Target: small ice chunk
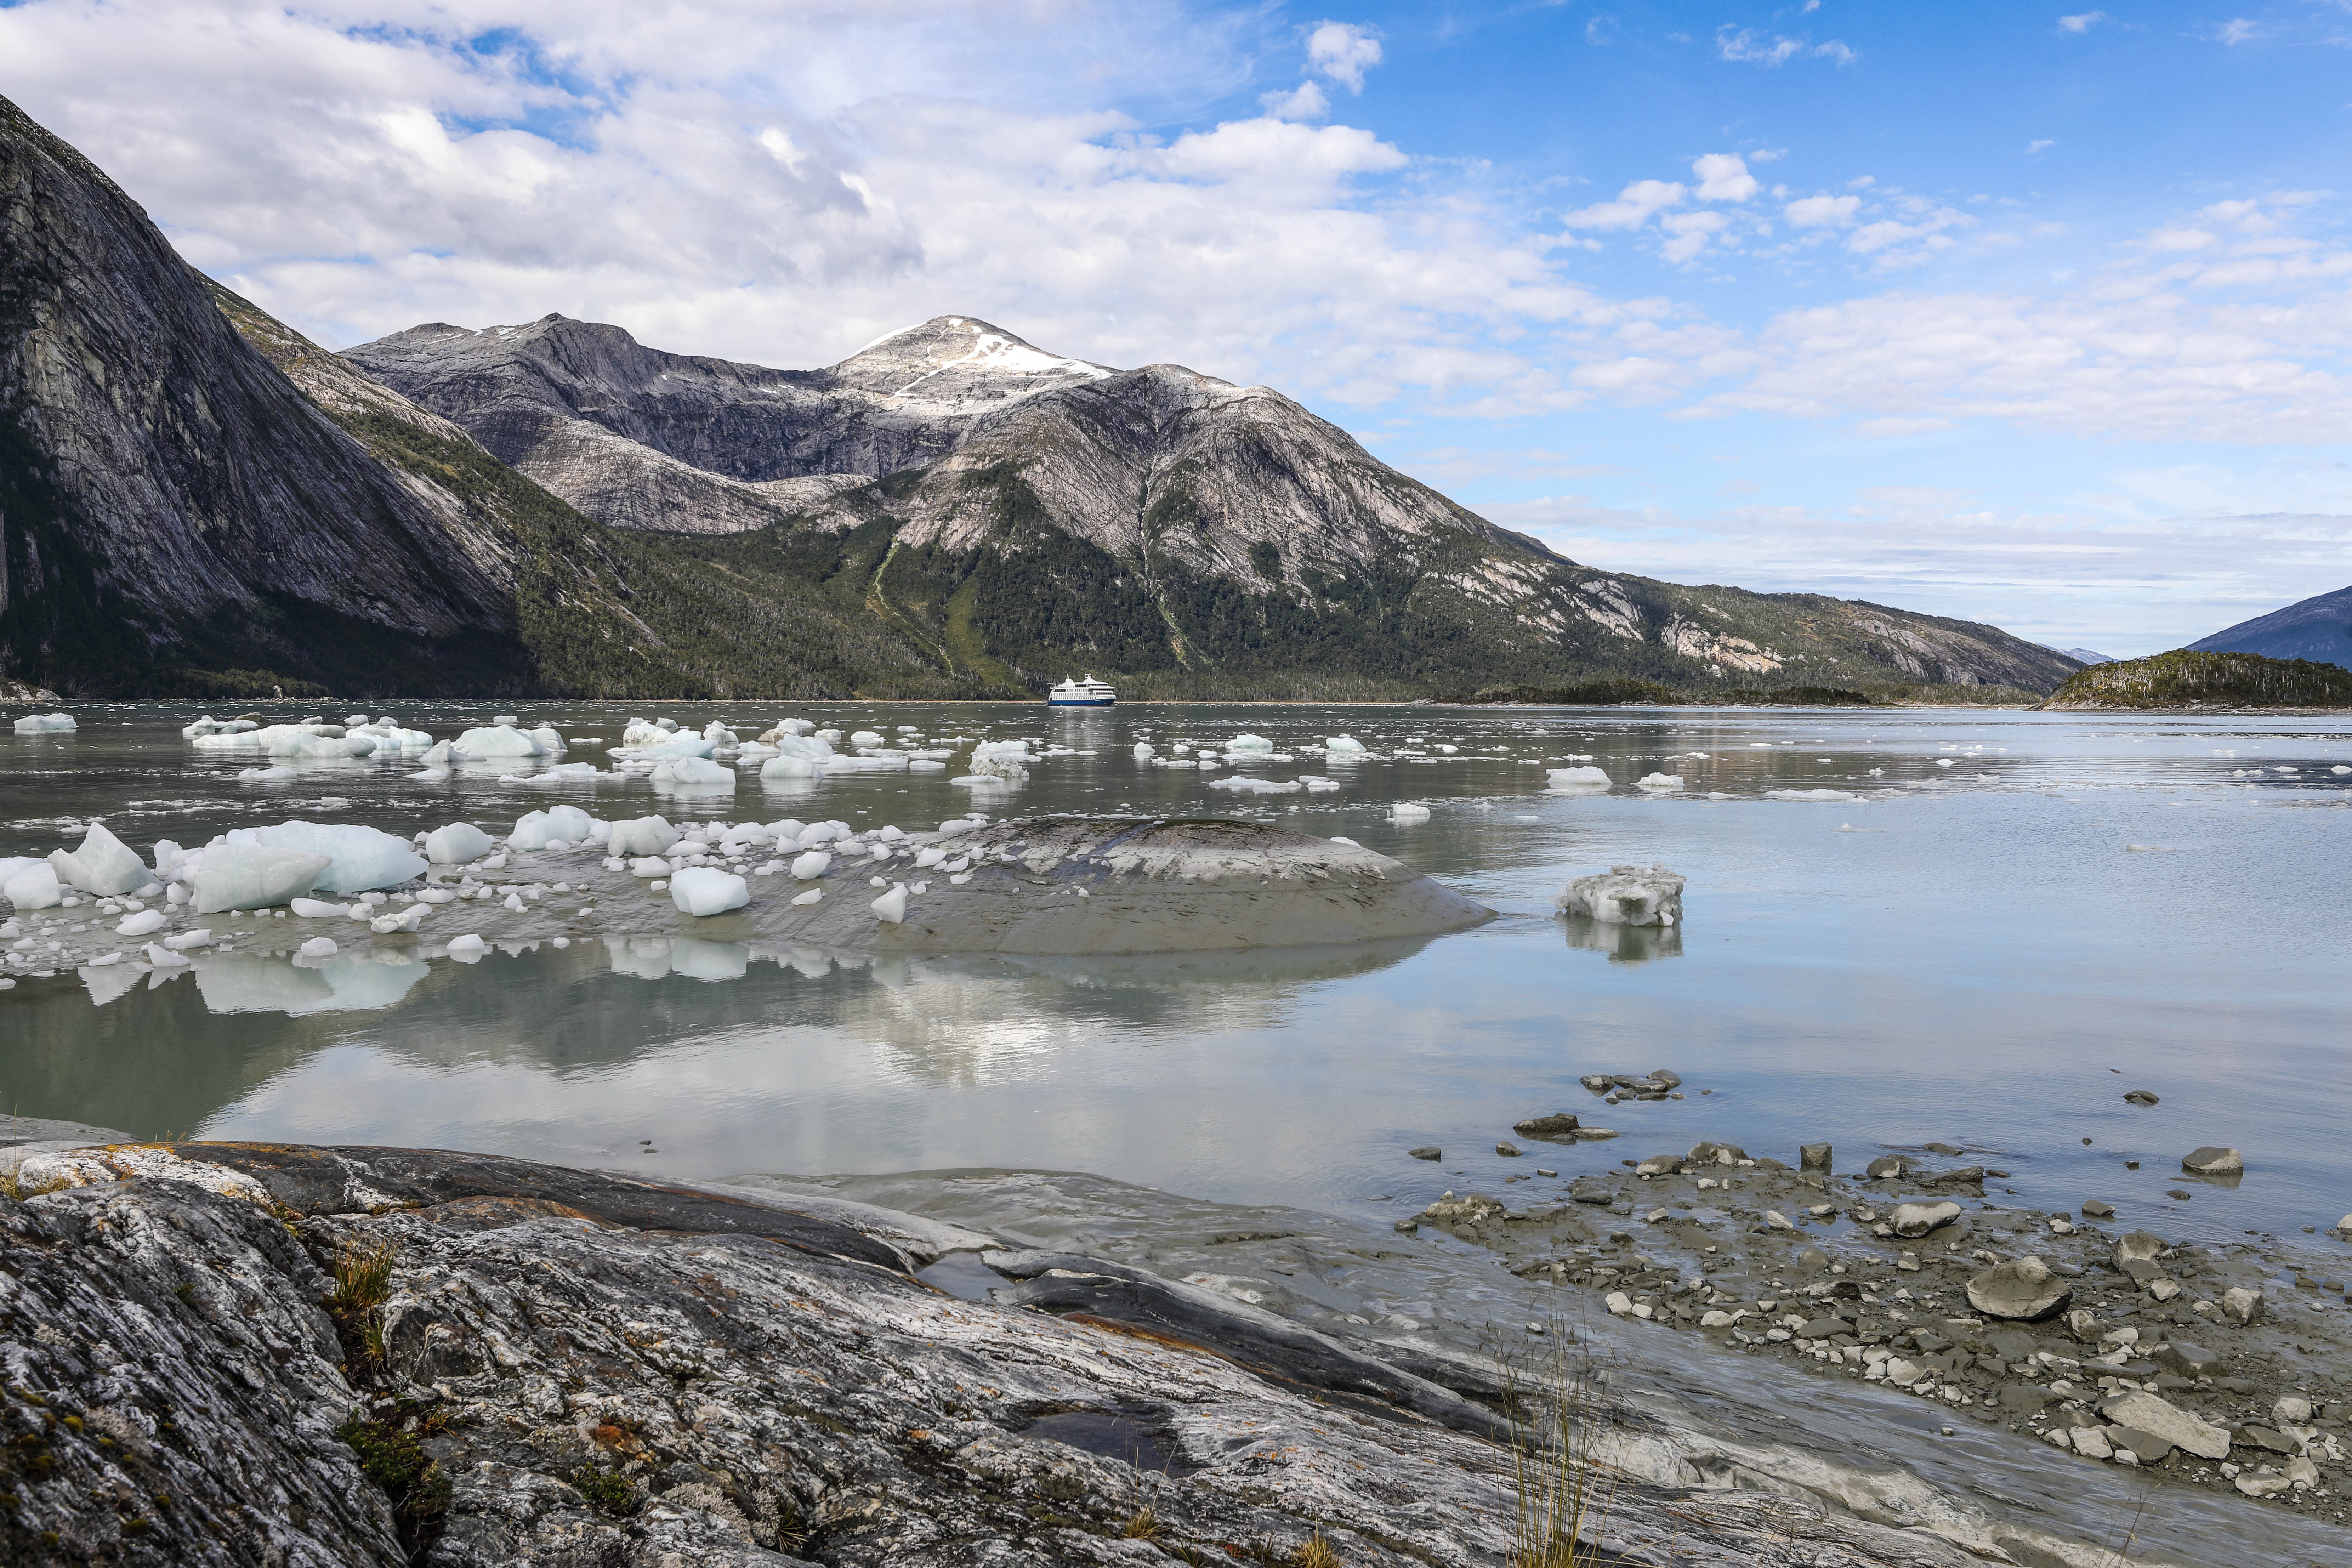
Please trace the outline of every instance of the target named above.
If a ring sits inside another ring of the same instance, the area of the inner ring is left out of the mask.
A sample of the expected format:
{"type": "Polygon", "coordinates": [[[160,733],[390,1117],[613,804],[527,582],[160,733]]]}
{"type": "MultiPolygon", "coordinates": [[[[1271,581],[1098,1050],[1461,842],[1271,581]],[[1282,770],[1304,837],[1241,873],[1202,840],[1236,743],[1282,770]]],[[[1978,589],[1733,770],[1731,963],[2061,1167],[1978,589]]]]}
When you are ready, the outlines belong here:
{"type": "Polygon", "coordinates": [[[1155,755],[1155,750],[1150,742],[1139,742],[1134,746],[1132,755],[1139,759],[1150,759],[1155,755]]]}
{"type": "Polygon", "coordinates": [[[849,736],[849,743],[853,749],[881,748],[886,744],[885,737],[877,732],[862,729],[849,736]]]}
{"type": "Polygon", "coordinates": [[[78,730],[78,724],[73,717],[62,711],[41,715],[31,715],[16,719],[14,722],[14,732],[18,735],[30,735],[68,732],[78,730]]]}
{"type": "Polygon", "coordinates": [[[885,892],[871,901],[870,907],[879,921],[888,923],[902,923],[905,918],[908,901],[908,889],[904,884],[894,884],[885,892]]]}
{"type": "Polygon", "coordinates": [[[1348,846],[1352,847],[1360,847],[1357,842],[1351,838],[1334,835],[1328,842],[1348,846]]]}
{"type": "Polygon", "coordinates": [[[124,917],[115,927],[116,934],[127,937],[140,937],[148,935],[163,928],[168,921],[168,918],[163,911],[151,909],[135,911],[124,917]]]}
{"type": "Polygon", "coordinates": [[[1342,754],[1353,754],[1360,755],[1366,752],[1366,747],[1352,737],[1343,734],[1326,738],[1325,745],[1326,752],[1336,757],[1342,754]]]}
{"type": "Polygon", "coordinates": [[[331,863],[315,885],[320,891],[352,893],[395,885],[424,874],[427,865],[406,840],[364,825],[327,825],[294,820],[270,826],[232,830],[226,836],[227,842],[303,851],[327,856],[331,863]]]}
{"type": "Polygon", "coordinates": [[[1275,751],[1274,743],[1266,738],[1251,733],[1244,733],[1231,738],[1225,742],[1224,750],[1230,755],[1266,754],[1275,751]]]}
{"type": "Polygon", "coordinates": [[[291,898],[310,892],[332,861],[330,856],[303,849],[278,847],[252,843],[222,842],[205,849],[191,879],[194,895],[194,912],[200,914],[262,908],[287,903],[291,898]]]}
{"type": "Polygon", "coordinates": [[[308,919],[343,918],[349,914],[349,907],[345,904],[304,898],[296,898],[290,900],[289,907],[295,917],[308,919]]]}
{"type": "Polygon", "coordinates": [[[1424,805],[1408,803],[1401,803],[1391,806],[1390,820],[1400,825],[1415,825],[1428,821],[1431,816],[1430,808],[1424,805]]]}
{"type": "Polygon", "coordinates": [[[1955,765],[1955,759],[1946,758],[1940,758],[1936,761],[1936,765],[1942,768],[1949,768],[1955,765]]]}
{"type": "Polygon", "coordinates": [[[751,900],[747,883],[740,876],[709,868],[689,868],[677,871],[670,879],[670,893],[676,908],[689,915],[703,918],[746,906],[751,900]]]}
{"type": "Polygon", "coordinates": [[[792,874],[796,879],[808,880],[823,876],[832,864],[832,855],[820,849],[810,849],[794,858],[791,866],[792,874]]]}
{"type": "Polygon", "coordinates": [[[0,860],[0,896],[5,896],[19,912],[55,907],[62,902],[63,893],[54,868],[45,860],[19,859],[0,860]]]}
{"type": "Polygon", "coordinates": [[[465,933],[452,939],[447,944],[447,952],[451,957],[466,961],[477,960],[486,950],[485,941],[478,933],[465,933]]]}
{"type": "Polygon", "coordinates": [[[657,855],[667,851],[681,837],[678,830],[658,815],[611,824],[608,847],[612,855],[625,857],[657,855]]]}
{"type": "Polygon", "coordinates": [[[738,776],[732,768],[707,758],[688,756],[667,759],[656,764],[649,780],[657,789],[665,786],[719,787],[730,790],[737,786],[738,776]]]}
{"type": "Polygon", "coordinates": [[[1683,790],[1685,786],[1682,775],[1653,772],[1637,781],[1637,788],[1648,793],[1668,793],[1683,790]]]}
{"type": "Polygon", "coordinates": [[[176,952],[209,946],[212,941],[212,934],[209,929],[199,928],[164,939],[162,945],[167,949],[176,952]]]}
{"type": "Polygon", "coordinates": [[[163,969],[186,965],[191,962],[185,955],[154,943],[148,943],[142,950],[142,954],[147,962],[155,968],[163,969]]]}
{"type": "Polygon", "coordinates": [[[488,834],[470,823],[457,821],[428,833],[425,845],[426,858],[435,865],[457,865],[468,863],[485,858],[493,847],[488,834]]]}
{"type": "Polygon", "coordinates": [[[656,856],[646,856],[629,861],[628,868],[632,875],[640,879],[658,879],[667,878],[673,868],[667,859],[656,856]]]}
{"type": "Polygon", "coordinates": [[[795,906],[805,906],[814,904],[821,900],[823,894],[822,889],[814,888],[797,895],[789,901],[795,906]]]}
{"type": "Polygon", "coordinates": [[[1673,926],[1682,920],[1681,894],[1686,879],[1662,867],[1616,866],[1609,871],[1571,879],[1553,902],[1564,913],[1587,916],[1600,922],[1634,926],[1673,926]]]}
{"type": "Polygon", "coordinates": [[[332,957],[339,952],[338,944],[330,938],[322,936],[310,939],[301,943],[298,949],[299,955],[305,958],[319,959],[332,957]]]}
{"type": "Polygon", "coordinates": [[[1612,782],[1606,771],[1597,766],[1580,766],[1547,771],[1548,789],[1559,792],[1576,793],[1589,793],[1607,790],[1612,782]]]}
{"type": "Polygon", "coordinates": [[[1765,792],[1766,798],[1786,801],[1811,802],[1850,802],[1860,798],[1853,793],[1828,788],[1820,788],[1811,790],[1769,790],[1765,792]]]}
{"type": "Polygon", "coordinates": [[[146,865],[137,853],[121,842],[102,823],[92,821],[87,828],[83,843],[76,852],[54,851],[47,859],[59,882],[106,897],[131,892],[148,880],[146,865]]]}

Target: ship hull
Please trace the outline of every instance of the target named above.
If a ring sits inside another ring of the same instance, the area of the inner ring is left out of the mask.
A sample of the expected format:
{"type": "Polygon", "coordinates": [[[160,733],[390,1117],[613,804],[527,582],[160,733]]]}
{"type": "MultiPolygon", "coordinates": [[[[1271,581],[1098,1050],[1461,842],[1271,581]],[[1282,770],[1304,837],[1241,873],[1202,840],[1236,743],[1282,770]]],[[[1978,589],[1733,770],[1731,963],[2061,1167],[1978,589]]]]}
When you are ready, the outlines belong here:
{"type": "Polygon", "coordinates": [[[1115,706],[1116,699],[1105,697],[1061,698],[1054,697],[1048,699],[1048,705],[1056,708],[1107,709],[1115,706]]]}

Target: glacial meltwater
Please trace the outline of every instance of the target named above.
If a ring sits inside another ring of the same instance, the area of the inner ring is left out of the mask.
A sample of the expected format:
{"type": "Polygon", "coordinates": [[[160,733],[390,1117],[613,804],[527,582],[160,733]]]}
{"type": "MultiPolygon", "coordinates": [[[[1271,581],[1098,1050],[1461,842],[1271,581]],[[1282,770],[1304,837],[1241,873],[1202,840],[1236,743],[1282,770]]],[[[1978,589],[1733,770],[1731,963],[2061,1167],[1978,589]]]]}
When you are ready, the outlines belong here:
{"type": "MultiPolygon", "coordinates": [[[[606,821],[843,823],[855,831],[1057,814],[1239,819],[1355,841],[1494,909],[1492,921],[1428,939],[1122,957],[872,955],[692,934],[654,879],[584,903],[577,889],[510,908],[563,936],[455,944],[479,905],[435,906],[406,931],[273,912],[205,916],[211,942],[159,957],[92,900],[19,910],[0,948],[0,1110],[159,1137],[439,1147],[864,1199],[971,1225],[1011,1241],[1144,1263],[1341,1332],[1424,1333],[1460,1352],[1553,1317],[1647,1414],[1612,1453],[1635,1472],[1786,1489],[2027,1562],[2104,1562],[2053,1542],[2138,1549],[2130,1561],[2231,1563],[2259,1531],[2284,1561],[2323,1561],[2340,1526],[2184,1487],[2152,1490],[2131,1475],[1881,1384],[1811,1378],[1599,1311],[1593,1297],[1414,1216],[1455,1192],[1629,1227],[1609,1247],[1645,1247],[1686,1221],[1625,1203],[1628,1164],[1713,1142],[1795,1166],[1801,1144],[1830,1142],[1842,1176],[1888,1152],[1983,1167],[1982,1202],[2056,1231],[2074,1215],[2223,1250],[2278,1298],[2265,1389],[2338,1353],[2352,1206],[2352,724],[2339,720],[2088,716],[1993,710],[1673,710],[1151,705],[1083,713],[972,704],[529,704],[513,716],[565,736],[566,752],[422,766],[417,744],[367,758],[264,756],[194,746],[185,705],[75,704],[76,728],[0,739],[0,861],[77,847],[94,821],[139,851],[288,821],[369,825],[403,837],[468,822],[494,838],[561,803],[606,821]],[[927,762],[763,780],[757,753],[718,752],[733,786],[604,771],[634,714],[752,736],[792,718],[927,762]],[[1634,929],[1554,912],[1564,882],[1615,865],[1664,866],[1686,879],[1679,923],[1634,929]],[[1534,1142],[1513,1124],[1563,1110],[1616,1137],[1534,1142]],[[975,743],[1026,740],[1025,782],[982,777],[975,743]],[[2181,1159],[2209,1144],[2242,1152],[2242,1175],[2192,1177],[2181,1159]],[[1681,1080],[1664,1099],[1579,1081],[1662,1069],[1681,1080]],[[1615,1177],[1614,1211],[1566,1204],[1573,1180],[1615,1177]],[[559,761],[604,776],[527,784],[559,761]]],[[[388,717],[439,741],[502,717],[488,705],[411,703],[388,717]]],[[[994,1276],[967,1253],[927,1274],[955,1293],[982,1294],[994,1276]]],[[[1822,1205],[1796,1223],[1826,1239],[1854,1216],[1822,1205]]],[[[751,879],[753,901],[793,898],[793,875],[751,879]]]]}

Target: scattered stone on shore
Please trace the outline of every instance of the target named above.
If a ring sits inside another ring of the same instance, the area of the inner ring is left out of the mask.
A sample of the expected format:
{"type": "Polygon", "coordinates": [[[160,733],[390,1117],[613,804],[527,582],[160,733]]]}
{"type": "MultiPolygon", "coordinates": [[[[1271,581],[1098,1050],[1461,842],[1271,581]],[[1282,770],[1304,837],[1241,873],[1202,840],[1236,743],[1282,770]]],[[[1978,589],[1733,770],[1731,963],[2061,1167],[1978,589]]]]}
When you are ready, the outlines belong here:
{"type": "Polygon", "coordinates": [[[1507,1142],[1498,1142],[1496,1145],[1496,1155],[1507,1157],[1520,1157],[1524,1152],[1518,1147],[1507,1142]]]}
{"type": "Polygon", "coordinates": [[[1985,1315],[2008,1321],[2038,1321],[2063,1311],[2071,1299],[2071,1285],[2053,1272],[2039,1256],[2030,1256],[1997,1265],[1969,1279],[1965,1293],[1971,1305],[1985,1315]]]}
{"type": "Polygon", "coordinates": [[[2230,1148],[2208,1146],[2197,1149],[2182,1159],[2182,1169],[2188,1173],[2212,1176],[2239,1174],[2244,1171],[2244,1161],[2239,1151],[2230,1148]]]}
{"type": "Polygon", "coordinates": [[[1958,1219],[1962,1212],[1957,1203],[1944,1201],[1932,1203],[1906,1203],[1895,1205],[1888,1221],[1895,1235],[1906,1238],[1918,1238],[1958,1219]]]}
{"type": "Polygon", "coordinates": [[[1800,1169],[1827,1174],[1831,1172],[1833,1150],[1832,1144],[1823,1142],[1801,1145],[1800,1169]]]}
{"type": "MultiPolygon", "coordinates": [[[[2151,1231],[2103,1232],[2114,1205],[2093,1199],[2073,1217],[1962,1205],[1931,1195],[1874,1200],[1870,1188],[1903,1181],[1916,1192],[1958,1173],[1979,1184],[1990,1173],[1976,1166],[1940,1176],[1897,1154],[1870,1181],[1745,1157],[1719,1165],[1713,1142],[1570,1179],[1567,1204],[1509,1205],[1452,1194],[1419,1219],[1500,1253],[1513,1273],[1591,1289],[1612,1316],[1695,1331],[1722,1348],[1899,1388],[1955,1413],[2045,1438],[2052,1446],[2188,1484],[2221,1488],[2350,1522],[2342,1494],[2352,1486],[2350,1311],[2297,1312],[2272,1326],[2263,1292],[2275,1243],[2212,1248],[2172,1245],[2151,1231]],[[2254,1492],[2234,1484],[2242,1475],[2263,1478],[2254,1492]]],[[[2315,1263],[2295,1275],[2299,1289],[2344,1297],[2344,1281],[2315,1263]]],[[[1957,1144],[1929,1144],[1927,1152],[1958,1155],[1957,1144]]]]}

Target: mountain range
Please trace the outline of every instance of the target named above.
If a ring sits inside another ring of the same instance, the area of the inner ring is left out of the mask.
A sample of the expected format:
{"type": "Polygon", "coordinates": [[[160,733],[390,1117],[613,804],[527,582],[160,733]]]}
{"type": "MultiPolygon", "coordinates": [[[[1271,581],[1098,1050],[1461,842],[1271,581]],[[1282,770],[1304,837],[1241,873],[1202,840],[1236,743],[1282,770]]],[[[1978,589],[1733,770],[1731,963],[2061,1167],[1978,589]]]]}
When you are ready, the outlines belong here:
{"type": "Polygon", "coordinates": [[[2306,599],[2231,626],[2188,646],[2191,651],[2255,653],[2280,659],[2301,659],[2352,668],[2352,585],[2306,599]]]}
{"type": "Polygon", "coordinates": [[[936,317],[820,370],[780,370],[646,348],[620,328],[560,317],[478,331],[435,322],[335,355],[189,268],[134,203],[83,157],[0,99],[0,675],[77,695],[311,693],[826,697],[1024,696],[1079,669],[1117,679],[1129,696],[1376,698],[1627,676],[1696,690],[1799,685],[2054,688],[2079,662],[1986,626],[1826,597],[1674,584],[1572,563],[1380,462],[1345,432],[1284,395],[1164,363],[1126,370],[1057,356],[972,316],[936,317]]]}

